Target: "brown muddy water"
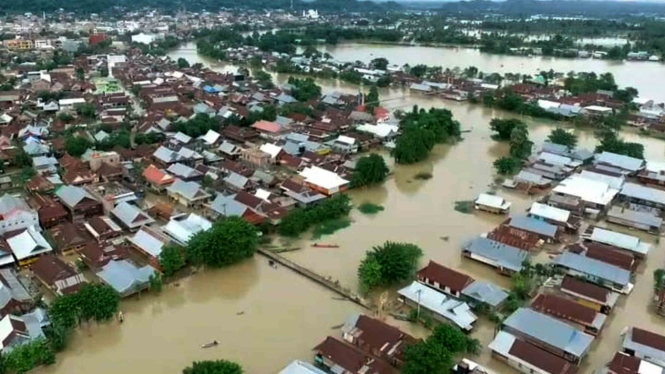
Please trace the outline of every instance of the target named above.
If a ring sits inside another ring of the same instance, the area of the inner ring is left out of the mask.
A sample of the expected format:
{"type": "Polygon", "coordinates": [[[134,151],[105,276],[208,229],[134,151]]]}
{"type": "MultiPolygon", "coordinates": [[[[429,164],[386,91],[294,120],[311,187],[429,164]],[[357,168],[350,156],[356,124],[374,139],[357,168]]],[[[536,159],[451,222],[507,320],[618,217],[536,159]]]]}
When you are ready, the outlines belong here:
{"type": "MultiPolygon", "coordinates": [[[[257,256],[252,260],[230,268],[200,273],[180,282],[179,286],[167,286],[161,295],[148,294],[121,303],[126,322],[86,326],[76,333],[69,348],[59,355],[55,366],[38,370],[40,374],[59,374],[136,372],[147,373],[177,373],[194,360],[229,359],[239,362],[249,374],[276,373],[294,358],[311,360],[311,349],[327,335],[340,333],[330,327],[341,324],[350,314],[362,311],[352,303],[334,299],[336,295],[285,268],[271,269],[263,257],[257,256]],[[200,345],[215,339],[220,341],[220,346],[203,350],[200,345]]],[[[291,260],[338,280],[347,287],[357,289],[356,269],[366,250],[387,240],[417,243],[424,251],[422,265],[431,259],[456,268],[477,278],[489,280],[505,287],[509,287],[509,279],[498,275],[489,268],[460,257],[460,246],[463,241],[494,228],[503,218],[486,214],[462,214],[453,209],[454,201],[469,200],[490,189],[493,179],[492,161],[507,153],[507,145],[491,141],[488,123],[492,118],[510,116],[505,113],[471,105],[424,97],[401,90],[382,90],[381,95],[384,105],[392,109],[408,109],[414,105],[445,107],[451,110],[467,132],[462,143],[450,146],[438,146],[428,160],[415,165],[394,166],[394,175],[381,186],[349,192],[354,203],[370,202],[384,206],[386,210],[370,217],[353,210],[351,226],[318,241],[339,244],[340,249],[310,248],[311,241],[303,239],[295,243],[301,250],[285,254],[291,260]],[[420,171],[430,172],[434,177],[424,181],[413,178],[420,171]]],[[[630,296],[622,298],[583,364],[581,373],[589,373],[608,362],[620,345],[620,333],[627,326],[634,325],[663,333],[665,325],[664,320],[653,315],[648,308],[652,294],[652,271],[665,263],[664,245],[657,243],[637,275],[635,288],[630,296]]],[[[664,141],[626,133],[625,138],[645,144],[647,158],[665,159],[664,141]]],[[[498,194],[513,202],[512,212],[523,212],[537,198],[500,190],[498,194]]],[[[537,144],[543,141],[555,124],[527,119],[532,140],[537,144]]],[[[481,320],[473,334],[486,346],[493,337],[494,324],[481,320]]],[[[500,373],[515,372],[491,358],[486,347],[478,360],[500,373]]],[[[323,91],[357,92],[358,87],[322,80],[323,91]]],[[[582,147],[594,148],[595,141],[590,131],[576,130],[582,147]]],[[[425,336],[423,329],[399,323],[401,327],[417,336],[425,336]]],[[[651,243],[655,243],[655,237],[630,231],[651,243]]],[[[280,82],[288,77],[278,76],[280,82]]]]}

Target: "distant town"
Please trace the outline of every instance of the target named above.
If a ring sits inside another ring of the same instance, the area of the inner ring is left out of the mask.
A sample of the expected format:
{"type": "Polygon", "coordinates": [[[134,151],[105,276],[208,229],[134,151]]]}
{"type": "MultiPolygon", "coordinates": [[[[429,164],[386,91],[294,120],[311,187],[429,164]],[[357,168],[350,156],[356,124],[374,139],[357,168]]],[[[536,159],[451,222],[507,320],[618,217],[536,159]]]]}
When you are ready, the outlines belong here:
{"type": "MultiPolygon", "coordinates": [[[[665,104],[610,72],[575,70],[578,62],[597,60],[663,69],[660,39],[630,20],[572,20],[568,31],[550,33],[563,25],[557,17],[528,20],[542,33],[532,41],[511,18],[483,21],[441,16],[429,11],[321,12],[317,9],[193,11],[129,10],[123,17],[61,11],[13,14],[0,18],[0,353],[0,365],[7,373],[48,370],[69,373],[80,357],[67,357],[69,368],[59,361],[76,342],[103,334],[89,326],[128,330],[138,308],[187,287],[186,283],[257,260],[270,269],[317,285],[316,292],[349,308],[345,319],[321,336],[289,339],[296,331],[270,331],[255,339],[275,340],[311,354],[285,357],[272,372],[286,374],[578,373],[648,374],[665,372],[665,259],[661,242],[665,212],[665,104]],[[545,65],[535,71],[484,71],[474,65],[398,63],[378,54],[368,60],[344,61],[326,48],[346,43],[414,48],[473,48],[481,53],[525,59],[545,57],[569,61],[570,70],[558,71],[545,65]],[[439,183],[427,207],[413,196],[432,192],[410,190],[409,210],[390,210],[395,197],[375,199],[406,173],[410,187],[439,183]],[[407,219],[416,215],[433,222],[435,245],[391,239],[399,232],[423,232],[407,219]],[[389,214],[395,222],[371,232],[373,247],[350,248],[344,234],[359,224],[368,230],[389,214]],[[578,43],[591,24],[626,40],[626,44],[578,43]],[[323,272],[313,262],[339,262],[357,278],[323,272]],[[440,180],[436,164],[458,156],[456,170],[440,180]],[[480,230],[469,235],[462,225],[480,230]]],[[[191,366],[170,368],[185,373],[252,373],[253,364],[225,356],[225,346],[236,337],[226,334],[196,343],[201,355],[183,357],[191,366]]],[[[231,316],[214,318],[215,327],[248,317],[257,305],[250,303],[231,316]]],[[[330,308],[322,304],[317,311],[324,323],[330,308]]],[[[301,318],[295,307],[286,314],[296,322],[301,318]]]]}

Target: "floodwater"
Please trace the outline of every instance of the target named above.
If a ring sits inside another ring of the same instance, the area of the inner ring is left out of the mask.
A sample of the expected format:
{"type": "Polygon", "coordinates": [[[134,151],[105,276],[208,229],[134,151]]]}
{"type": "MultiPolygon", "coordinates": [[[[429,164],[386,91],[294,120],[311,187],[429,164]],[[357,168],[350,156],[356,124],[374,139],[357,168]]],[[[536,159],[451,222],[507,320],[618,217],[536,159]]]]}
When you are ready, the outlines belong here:
{"type": "MultiPolygon", "coordinates": [[[[59,355],[56,366],[38,370],[41,374],[115,373],[122,371],[153,373],[175,373],[196,360],[225,358],[239,362],[249,374],[276,373],[294,358],[311,360],[311,349],[327,335],[340,333],[330,328],[344,322],[347,316],[362,310],[351,303],[334,299],[336,295],[284,268],[272,269],[261,256],[227,269],[206,271],[181,281],[179,286],[167,286],[161,295],[145,294],[121,304],[126,320],[121,326],[115,323],[85,327],[76,333],[69,348],[59,355]],[[215,339],[220,341],[220,347],[204,350],[198,346],[215,339]]],[[[353,225],[318,241],[338,244],[341,248],[312,248],[306,239],[293,243],[302,249],[285,255],[291,260],[338,280],[346,287],[357,289],[357,267],[366,251],[389,240],[415,243],[424,250],[421,266],[431,259],[460,270],[478,279],[488,280],[509,288],[509,279],[498,275],[489,268],[460,256],[460,245],[465,241],[496,226],[503,218],[487,214],[462,214],[453,209],[455,201],[470,200],[489,189],[493,181],[492,161],[507,153],[507,145],[491,141],[488,123],[493,117],[506,117],[510,114],[481,107],[412,94],[408,90],[384,89],[380,91],[383,105],[391,109],[410,109],[413,105],[447,107],[462,124],[464,140],[456,145],[437,146],[428,161],[409,166],[391,165],[395,174],[381,186],[349,192],[354,203],[370,202],[382,205],[386,210],[371,217],[352,211],[353,225]],[[415,180],[414,176],[424,170],[434,176],[426,181],[415,180]]],[[[656,245],[638,274],[632,295],[622,298],[584,362],[581,373],[589,373],[607,363],[620,345],[620,333],[626,326],[635,325],[655,331],[663,331],[663,321],[649,311],[653,270],[665,263],[663,243],[656,245]]],[[[663,141],[626,133],[625,138],[645,144],[647,158],[664,159],[663,141]]],[[[527,119],[532,140],[538,145],[556,124],[547,121],[527,119]]],[[[513,213],[524,212],[536,198],[499,189],[498,194],[513,202],[513,213]]],[[[494,324],[482,319],[473,334],[486,347],[493,337],[494,324]]],[[[477,359],[499,373],[515,373],[511,369],[490,358],[489,350],[485,348],[477,359]]],[[[357,87],[341,82],[319,81],[324,91],[357,92],[357,87]]],[[[210,63],[193,51],[184,49],[171,54],[172,58],[185,57],[194,62],[210,63]]],[[[593,148],[595,140],[591,131],[575,130],[583,147],[593,148]]],[[[399,323],[401,327],[417,336],[425,336],[423,329],[399,323]]],[[[233,66],[214,65],[216,69],[235,70],[233,66]]],[[[280,84],[289,77],[280,75],[275,77],[280,84]]],[[[640,234],[647,241],[655,243],[655,238],[640,234]]]]}

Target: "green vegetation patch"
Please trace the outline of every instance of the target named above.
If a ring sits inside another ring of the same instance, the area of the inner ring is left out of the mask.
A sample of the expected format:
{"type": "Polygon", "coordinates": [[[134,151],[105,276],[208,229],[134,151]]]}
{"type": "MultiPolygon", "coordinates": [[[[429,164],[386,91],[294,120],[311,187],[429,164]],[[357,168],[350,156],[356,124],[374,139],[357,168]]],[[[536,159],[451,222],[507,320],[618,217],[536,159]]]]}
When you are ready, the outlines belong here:
{"type": "Polygon", "coordinates": [[[369,215],[377,214],[378,213],[385,210],[383,206],[367,202],[365,202],[358,207],[358,209],[361,213],[369,215]]]}
{"type": "Polygon", "coordinates": [[[459,212],[462,213],[466,214],[470,214],[473,212],[474,206],[474,202],[472,201],[457,201],[453,204],[455,204],[454,209],[459,212]]]}
{"type": "Polygon", "coordinates": [[[351,220],[347,218],[341,218],[337,219],[329,220],[315,225],[313,229],[313,239],[315,240],[320,238],[325,235],[330,235],[334,233],[339,230],[343,229],[351,225],[351,220]]]}

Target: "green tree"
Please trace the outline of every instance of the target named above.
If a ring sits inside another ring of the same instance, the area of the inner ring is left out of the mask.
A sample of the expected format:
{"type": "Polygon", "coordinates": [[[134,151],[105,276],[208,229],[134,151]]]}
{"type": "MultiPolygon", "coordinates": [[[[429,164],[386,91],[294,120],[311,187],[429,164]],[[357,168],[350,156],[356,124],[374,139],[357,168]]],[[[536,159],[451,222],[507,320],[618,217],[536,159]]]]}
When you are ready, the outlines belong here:
{"type": "Polygon", "coordinates": [[[274,85],[272,81],[272,76],[268,73],[262,70],[258,70],[254,73],[254,77],[258,83],[259,84],[263,87],[269,89],[274,87],[274,85]]]}
{"type": "Polygon", "coordinates": [[[595,150],[597,153],[604,152],[610,152],[640,159],[644,159],[644,145],[639,143],[627,142],[622,139],[618,136],[617,132],[609,129],[603,129],[598,132],[597,135],[599,142],[595,150]]]}
{"type": "Polygon", "coordinates": [[[442,345],[433,343],[426,340],[409,346],[405,351],[405,362],[402,370],[402,374],[440,374],[449,373],[453,364],[453,360],[451,355],[442,345]]]}
{"type": "Polygon", "coordinates": [[[409,69],[409,73],[419,78],[423,77],[427,71],[428,67],[425,65],[421,64],[413,66],[409,69]]]}
{"type": "Polygon", "coordinates": [[[8,353],[3,353],[2,358],[2,363],[3,367],[7,372],[20,374],[25,373],[41,365],[50,365],[55,363],[55,355],[48,341],[43,338],[39,338],[15,347],[8,353]]]}
{"type": "Polygon", "coordinates": [[[162,291],[163,285],[163,281],[162,277],[159,273],[155,273],[149,277],[149,286],[150,290],[159,293],[162,291]]]}
{"type": "Polygon", "coordinates": [[[435,327],[432,334],[428,339],[433,341],[434,343],[442,345],[446,350],[452,354],[467,352],[471,339],[457,327],[446,324],[442,324],[435,327]]]}
{"type": "Polygon", "coordinates": [[[395,147],[391,152],[397,164],[410,164],[426,160],[434,146],[434,136],[431,131],[413,126],[409,126],[403,130],[402,136],[398,137],[395,143],[395,147]]]}
{"type": "Polygon", "coordinates": [[[191,67],[187,59],[180,57],[177,61],[177,65],[179,69],[183,69],[191,67]]]}
{"type": "Polygon", "coordinates": [[[159,257],[159,262],[163,273],[167,278],[172,276],[186,265],[186,261],[184,252],[180,247],[173,245],[167,245],[162,251],[159,257]]]}
{"type": "Polygon", "coordinates": [[[243,370],[241,366],[236,363],[224,360],[217,360],[215,361],[205,361],[193,362],[192,366],[183,369],[183,374],[242,374],[243,370]]]}
{"type": "Polygon", "coordinates": [[[387,70],[389,63],[388,59],[382,57],[378,57],[371,60],[370,65],[373,69],[383,70],[387,70]]]}
{"type": "Polygon", "coordinates": [[[85,71],[84,69],[80,67],[76,67],[75,71],[75,75],[77,79],[77,80],[81,80],[81,81],[85,79],[85,71]]]}
{"type": "Polygon", "coordinates": [[[384,158],[377,154],[373,154],[361,157],[356,163],[351,180],[351,185],[354,187],[358,187],[376,184],[384,181],[389,173],[389,170],[385,162],[384,158]]]}
{"type": "Polygon", "coordinates": [[[187,259],[195,264],[202,264],[214,267],[220,267],[236,263],[242,260],[253,256],[258,244],[257,230],[250,224],[241,218],[237,217],[232,217],[217,222],[208,230],[200,232],[191,238],[186,248],[187,259]]]}
{"type": "Polygon", "coordinates": [[[513,129],[519,126],[523,126],[524,122],[518,119],[505,119],[495,118],[490,121],[490,127],[491,131],[496,132],[491,137],[496,140],[505,141],[510,140],[513,129]]]}
{"type": "Polygon", "coordinates": [[[96,118],[97,114],[97,109],[94,104],[86,103],[87,104],[83,104],[76,107],[76,112],[81,116],[87,118],[92,119],[96,118]]]}
{"type": "Polygon", "coordinates": [[[65,139],[65,148],[68,154],[74,157],[80,157],[84,153],[90,148],[92,147],[92,143],[86,139],[82,137],[72,135],[68,135],[65,139]]]}
{"type": "Polygon", "coordinates": [[[656,269],[653,274],[654,280],[654,286],[655,290],[659,290],[663,288],[664,285],[665,287],[665,269],[656,269]]]}
{"type": "Polygon", "coordinates": [[[51,305],[49,309],[49,316],[52,322],[58,325],[60,328],[69,329],[74,327],[82,321],[94,320],[100,322],[106,321],[114,317],[118,310],[120,297],[116,291],[108,285],[100,284],[85,284],[77,293],[58,297],[51,305]]]}
{"type": "Polygon", "coordinates": [[[108,68],[104,67],[105,68],[101,68],[99,72],[102,77],[107,77],[109,76],[109,72],[108,68]]]}
{"type": "Polygon", "coordinates": [[[367,252],[365,258],[360,265],[358,271],[361,288],[366,292],[377,286],[388,286],[411,278],[415,273],[418,259],[422,256],[422,249],[416,245],[407,243],[392,242],[388,241],[382,245],[374,247],[372,250],[367,252]],[[380,280],[376,282],[376,272],[380,270],[380,280]],[[367,284],[362,283],[364,281],[371,282],[367,284]]]}
{"type": "Polygon", "coordinates": [[[369,92],[366,97],[365,106],[368,112],[373,114],[374,113],[374,109],[380,105],[379,93],[378,90],[377,86],[373,85],[370,89],[369,92]]]}
{"type": "Polygon", "coordinates": [[[555,144],[563,145],[571,149],[575,148],[578,140],[576,135],[561,128],[557,128],[552,130],[548,136],[548,141],[555,144]]]}
{"type": "Polygon", "coordinates": [[[509,175],[514,174],[516,170],[521,166],[521,161],[513,157],[502,157],[494,161],[493,165],[499,175],[509,175]]]}
{"type": "Polygon", "coordinates": [[[66,112],[62,112],[57,115],[58,119],[66,123],[69,123],[73,121],[74,119],[74,117],[70,114],[66,112]]]}
{"type": "Polygon", "coordinates": [[[312,78],[305,78],[301,79],[292,77],[291,76],[287,82],[293,86],[291,93],[294,98],[301,102],[308,101],[314,99],[318,99],[321,95],[321,87],[316,84],[312,78]]]}
{"type": "Polygon", "coordinates": [[[31,167],[32,165],[32,158],[21,148],[19,148],[19,149],[14,156],[13,160],[13,164],[18,167],[31,167]]]}
{"type": "Polygon", "coordinates": [[[528,158],[531,154],[533,146],[533,142],[529,141],[529,133],[527,128],[525,125],[521,125],[514,128],[511,133],[510,140],[510,153],[512,157],[522,160],[528,158]]]}

